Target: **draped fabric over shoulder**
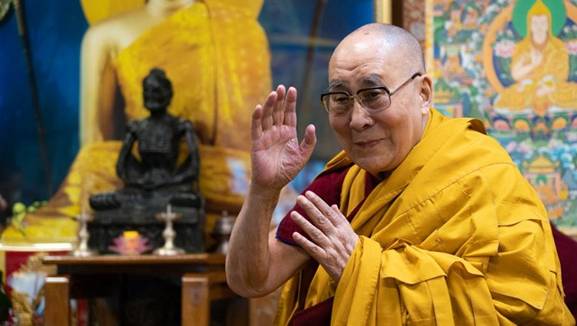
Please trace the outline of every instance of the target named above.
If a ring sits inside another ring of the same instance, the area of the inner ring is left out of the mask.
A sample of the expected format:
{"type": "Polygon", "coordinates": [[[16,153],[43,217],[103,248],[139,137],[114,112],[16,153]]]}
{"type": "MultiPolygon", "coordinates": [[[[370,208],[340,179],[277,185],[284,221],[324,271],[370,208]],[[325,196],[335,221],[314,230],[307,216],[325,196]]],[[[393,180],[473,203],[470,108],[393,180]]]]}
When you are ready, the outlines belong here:
{"type": "MultiPolygon", "coordinates": [[[[169,109],[170,113],[192,121],[202,143],[200,148],[201,162],[200,188],[207,201],[207,208],[219,214],[224,210],[234,211],[240,208],[247,185],[250,171],[250,122],[252,110],[266,95],[271,88],[270,73],[270,57],[266,36],[257,19],[263,0],[240,1],[222,0],[205,0],[184,8],[143,33],[131,44],[119,52],[113,60],[116,77],[125,103],[124,113],[127,120],[144,118],[148,114],[142,103],[142,80],[154,66],[162,68],[171,80],[174,88],[174,96],[169,109]]],[[[122,184],[115,174],[115,164],[121,144],[117,141],[100,141],[84,146],[77,156],[65,181],[46,207],[33,214],[27,215],[27,227],[25,233],[10,227],[3,235],[3,242],[56,241],[70,241],[76,239],[76,224],[72,218],[80,212],[89,194],[117,189],[122,184]]]]}
{"type": "MultiPolygon", "coordinates": [[[[505,151],[492,139],[484,135],[484,129],[480,121],[467,119],[448,119],[432,109],[430,121],[422,139],[399,166],[369,194],[351,223],[360,238],[338,284],[334,283],[323,268],[319,266],[306,294],[304,309],[334,297],[331,325],[508,325],[531,324],[572,325],[575,321],[564,304],[559,264],[546,212],[535,192],[517,169],[505,151]]],[[[341,192],[340,210],[348,214],[364,199],[365,171],[353,164],[345,178],[341,192]]],[[[283,287],[277,323],[286,324],[296,309],[299,301],[299,278],[298,274],[283,287]]],[[[345,153],[340,153],[327,165],[330,169],[351,163],[345,153]]]]}

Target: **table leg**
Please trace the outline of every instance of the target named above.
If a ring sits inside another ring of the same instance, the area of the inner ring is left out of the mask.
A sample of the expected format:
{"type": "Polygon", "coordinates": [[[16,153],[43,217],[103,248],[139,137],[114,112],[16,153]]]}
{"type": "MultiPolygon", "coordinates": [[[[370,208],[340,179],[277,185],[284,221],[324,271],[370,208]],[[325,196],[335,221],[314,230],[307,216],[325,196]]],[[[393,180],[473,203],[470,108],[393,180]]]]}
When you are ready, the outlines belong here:
{"type": "Polygon", "coordinates": [[[204,276],[196,274],[186,274],[182,276],[182,312],[181,321],[183,326],[195,325],[208,326],[210,318],[210,309],[209,280],[208,276],[204,276]]]}
{"type": "Polygon", "coordinates": [[[45,289],[45,301],[46,305],[45,312],[45,326],[68,326],[70,323],[70,309],[69,305],[70,301],[69,294],[70,285],[68,276],[50,276],[46,278],[45,289]]]}

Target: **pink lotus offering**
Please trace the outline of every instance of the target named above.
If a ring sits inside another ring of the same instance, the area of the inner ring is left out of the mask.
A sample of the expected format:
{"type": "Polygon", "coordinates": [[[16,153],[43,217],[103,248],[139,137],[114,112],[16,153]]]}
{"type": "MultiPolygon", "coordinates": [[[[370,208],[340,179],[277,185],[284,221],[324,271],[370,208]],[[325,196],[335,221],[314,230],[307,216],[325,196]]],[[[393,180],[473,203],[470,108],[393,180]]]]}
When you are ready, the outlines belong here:
{"type": "Polygon", "coordinates": [[[148,239],[143,237],[136,231],[124,231],[121,235],[113,240],[114,244],[109,247],[110,250],[117,253],[121,255],[139,255],[151,250],[152,248],[148,243],[148,239]]]}

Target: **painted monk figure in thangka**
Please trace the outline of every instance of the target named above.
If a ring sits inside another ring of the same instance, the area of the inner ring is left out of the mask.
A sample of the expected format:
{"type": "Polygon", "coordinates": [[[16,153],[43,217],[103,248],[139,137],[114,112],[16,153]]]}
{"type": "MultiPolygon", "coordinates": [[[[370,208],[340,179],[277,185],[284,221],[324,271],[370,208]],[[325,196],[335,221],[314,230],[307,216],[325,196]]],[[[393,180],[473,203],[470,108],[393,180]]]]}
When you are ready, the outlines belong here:
{"type": "Polygon", "coordinates": [[[531,109],[538,115],[544,115],[550,108],[555,107],[562,109],[577,109],[577,84],[568,81],[569,75],[569,53],[564,42],[554,34],[552,21],[557,17],[553,17],[551,9],[541,0],[536,0],[529,10],[526,19],[526,37],[516,45],[512,58],[511,73],[515,83],[506,88],[500,93],[495,102],[494,107],[516,111],[531,109]]]}

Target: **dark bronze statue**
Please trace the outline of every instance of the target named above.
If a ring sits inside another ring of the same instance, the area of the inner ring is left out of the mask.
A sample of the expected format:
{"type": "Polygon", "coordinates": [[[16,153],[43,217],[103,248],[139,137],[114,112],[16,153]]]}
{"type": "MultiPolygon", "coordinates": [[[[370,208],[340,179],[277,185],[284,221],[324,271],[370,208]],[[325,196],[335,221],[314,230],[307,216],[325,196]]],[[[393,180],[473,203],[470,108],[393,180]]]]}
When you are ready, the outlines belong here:
{"type": "MultiPolygon", "coordinates": [[[[198,211],[203,206],[198,187],[199,165],[198,142],[191,122],[174,116],[167,112],[173,93],[171,82],[166,76],[163,70],[154,68],[143,81],[143,103],[151,115],[145,119],[132,121],[128,124],[126,133],[116,166],[118,176],[124,183],[124,187],[115,192],[97,194],[90,197],[90,206],[95,212],[95,219],[92,226],[106,224],[115,224],[117,229],[114,233],[118,233],[121,228],[136,228],[155,223],[154,214],[165,210],[170,203],[174,211],[183,214],[183,223],[192,218],[198,220],[198,211]],[[186,144],[188,154],[184,160],[178,160],[182,142],[186,144]]],[[[149,238],[158,238],[158,245],[163,244],[157,234],[147,234],[149,238]]],[[[145,228],[139,230],[145,233],[151,233],[145,228]]]]}
{"type": "Polygon", "coordinates": [[[145,107],[150,111],[150,115],[147,119],[131,121],[128,125],[127,132],[117,162],[117,174],[124,183],[125,187],[117,192],[94,195],[90,199],[90,205],[95,210],[103,210],[118,209],[122,207],[139,205],[150,206],[150,201],[161,200],[171,197],[169,202],[177,206],[194,206],[198,200],[198,190],[197,181],[199,168],[198,143],[192,124],[188,121],[173,116],[166,111],[172,97],[172,86],[170,81],[162,70],[156,68],[151,70],[149,74],[143,81],[143,98],[145,107]],[[177,165],[180,143],[183,138],[186,142],[189,154],[182,164],[177,165]],[[135,145],[140,158],[135,157],[133,149],[135,145]]]}

